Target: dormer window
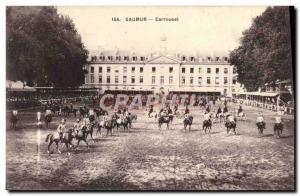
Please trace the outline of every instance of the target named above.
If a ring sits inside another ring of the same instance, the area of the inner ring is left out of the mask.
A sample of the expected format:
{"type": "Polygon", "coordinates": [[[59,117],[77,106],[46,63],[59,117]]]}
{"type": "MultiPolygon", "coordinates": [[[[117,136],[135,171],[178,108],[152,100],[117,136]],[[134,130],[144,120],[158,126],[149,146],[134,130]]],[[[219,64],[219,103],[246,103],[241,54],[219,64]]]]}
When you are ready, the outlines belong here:
{"type": "Polygon", "coordinates": [[[144,61],[145,59],[144,55],[143,57],[142,55],[140,58],[141,61],[144,61]]]}
{"type": "Polygon", "coordinates": [[[184,55],[182,58],[182,61],[186,61],[186,57],[184,55]]]}
{"type": "Polygon", "coordinates": [[[135,55],[133,58],[133,61],[137,61],[137,57],[135,55]]]}
{"type": "Polygon", "coordinates": [[[194,62],[192,61],[194,61],[194,57],[190,57],[190,61],[194,62]]]}
{"type": "Polygon", "coordinates": [[[219,61],[221,59],[218,57],[216,57],[216,61],[219,61]]]}
{"type": "Polygon", "coordinates": [[[207,60],[210,61],[211,61],[211,57],[207,57],[207,60]]]}

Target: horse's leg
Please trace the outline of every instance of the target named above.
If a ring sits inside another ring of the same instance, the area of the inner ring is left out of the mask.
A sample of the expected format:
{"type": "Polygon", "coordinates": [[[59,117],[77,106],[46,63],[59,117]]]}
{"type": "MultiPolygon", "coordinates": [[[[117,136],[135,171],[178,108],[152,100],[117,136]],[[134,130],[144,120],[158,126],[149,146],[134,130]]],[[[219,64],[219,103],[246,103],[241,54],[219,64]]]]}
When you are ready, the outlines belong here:
{"type": "Polygon", "coordinates": [[[88,150],[89,148],[89,146],[87,141],[86,140],[82,140],[86,143],[88,150]]]}
{"type": "Polygon", "coordinates": [[[169,121],[167,124],[167,128],[169,131],[169,121]]]}
{"type": "Polygon", "coordinates": [[[191,125],[189,125],[189,131],[191,131],[191,125]]]}
{"type": "Polygon", "coordinates": [[[59,142],[58,141],[54,142],[56,143],[57,150],[60,155],[61,153],[61,151],[59,149],[59,142]]]}
{"type": "Polygon", "coordinates": [[[51,138],[47,148],[47,153],[50,154],[50,148],[53,142],[53,140],[51,138]]]}

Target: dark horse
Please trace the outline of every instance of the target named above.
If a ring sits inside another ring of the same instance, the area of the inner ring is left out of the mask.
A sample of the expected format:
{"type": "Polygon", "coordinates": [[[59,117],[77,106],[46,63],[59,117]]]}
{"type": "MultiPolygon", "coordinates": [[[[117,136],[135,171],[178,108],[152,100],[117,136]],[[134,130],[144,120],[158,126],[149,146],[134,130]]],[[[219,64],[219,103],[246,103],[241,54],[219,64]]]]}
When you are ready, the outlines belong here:
{"type": "Polygon", "coordinates": [[[118,127],[117,128],[118,130],[120,126],[123,126],[124,132],[127,128],[127,130],[130,128],[128,128],[130,121],[129,123],[129,118],[127,117],[123,119],[117,118],[119,119],[113,118],[114,122],[114,126],[118,127]]]}
{"type": "Polygon", "coordinates": [[[67,106],[65,106],[62,110],[63,115],[67,116],[65,115],[69,116],[69,114],[73,114],[74,116],[75,117],[76,117],[77,109],[74,109],[67,106]]]}
{"type": "Polygon", "coordinates": [[[193,117],[191,116],[189,116],[185,118],[183,122],[184,124],[184,129],[185,131],[188,125],[189,127],[189,132],[191,130],[191,126],[193,121],[193,117]]]}
{"type": "Polygon", "coordinates": [[[161,116],[158,118],[158,122],[159,128],[160,130],[163,123],[167,124],[167,129],[169,129],[169,124],[171,121],[171,120],[170,116],[161,116]]]}
{"type": "Polygon", "coordinates": [[[278,138],[279,138],[283,131],[283,124],[281,123],[275,123],[274,126],[274,136],[278,138]]]}
{"type": "Polygon", "coordinates": [[[258,122],[256,123],[258,130],[258,134],[261,135],[263,134],[263,130],[265,129],[265,122],[258,122]]]}
{"type": "Polygon", "coordinates": [[[202,128],[204,131],[206,135],[207,129],[209,132],[210,133],[212,127],[212,123],[210,119],[208,120],[204,120],[203,123],[202,128]]]}
{"type": "Polygon", "coordinates": [[[89,149],[89,145],[87,141],[87,139],[88,131],[86,129],[88,128],[84,127],[83,129],[78,130],[76,134],[75,133],[75,137],[77,140],[77,144],[76,149],[79,145],[80,141],[84,141],[85,142],[88,149],[89,149]]]}
{"type": "Polygon", "coordinates": [[[225,126],[227,129],[227,134],[229,134],[230,130],[234,130],[233,131],[236,136],[236,121],[232,122],[229,121],[225,122],[225,126]]]}
{"type": "Polygon", "coordinates": [[[45,121],[46,128],[48,128],[49,125],[52,120],[52,115],[51,114],[47,114],[45,117],[44,121],[45,121]]]}
{"type": "Polygon", "coordinates": [[[11,128],[16,129],[16,127],[18,119],[17,115],[11,114],[10,119],[11,128]]]}
{"type": "Polygon", "coordinates": [[[104,126],[103,126],[106,130],[107,128],[107,134],[108,136],[110,132],[111,136],[112,136],[113,129],[115,125],[115,120],[111,119],[112,120],[108,120],[104,122],[104,126]]]}
{"type": "Polygon", "coordinates": [[[50,155],[50,148],[54,141],[55,145],[56,143],[56,148],[59,154],[61,154],[61,151],[59,149],[59,142],[64,143],[68,151],[69,151],[69,144],[72,148],[74,145],[73,146],[72,141],[75,136],[73,135],[73,131],[74,130],[70,129],[69,130],[64,133],[63,133],[61,137],[54,137],[56,136],[52,133],[49,133],[46,137],[45,143],[46,142],[50,141],[49,142],[47,150],[47,151],[50,155]]]}
{"type": "Polygon", "coordinates": [[[132,128],[132,124],[133,120],[137,120],[137,115],[135,114],[131,114],[127,117],[129,121],[129,128],[132,128]]]}

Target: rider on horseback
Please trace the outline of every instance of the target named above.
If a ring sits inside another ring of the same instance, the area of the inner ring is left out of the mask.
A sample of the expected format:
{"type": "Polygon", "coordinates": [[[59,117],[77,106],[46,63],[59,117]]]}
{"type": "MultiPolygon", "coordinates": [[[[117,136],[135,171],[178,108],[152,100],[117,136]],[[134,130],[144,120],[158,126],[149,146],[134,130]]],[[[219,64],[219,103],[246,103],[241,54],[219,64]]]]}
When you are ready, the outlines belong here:
{"type": "Polygon", "coordinates": [[[188,108],[188,107],[187,105],[185,111],[184,115],[188,114],[190,111],[188,108]]]}
{"type": "Polygon", "coordinates": [[[210,123],[211,124],[212,123],[211,118],[211,114],[209,112],[205,111],[204,117],[204,121],[206,121],[210,123]]]}
{"type": "Polygon", "coordinates": [[[281,116],[275,116],[275,117],[274,131],[277,129],[282,130],[283,129],[283,125],[282,121],[281,116]]]}
{"type": "Polygon", "coordinates": [[[82,124],[80,123],[80,119],[77,119],[73,126],[74,131],[77,133],[78,133],[78,131],[82,128],[82,124]]]}
{"type": "Polygon", "coordinates": [[[65,124],[66,120],[63,118],[61,121],[61,122],[57,128],[57,133],[59,137],[60,141],[61,140],[64,132],[65,132],[66,128],[65,124]]]}
{"type": "Polygon", "coordinates": [[[242,113],[243,111],[242,106],[240,106],[238,110],[238,115],[242,113]]]}
{"type": "Polygon", "coordinates": [[[263,129],[266,129],[265,125],[267,124],[264,122],[264,119],[261,112],[260,111],[256,121],[257,122],[256,125],[259,126],[260,122],[263,126],[263,129]]]}
{"type": "Polygon", "coordinates": [[[153,109],[153,105],[150,105],[149,113],[148,114],[149,119],[150,118],[150,114],[154,111],[153,109]]]}
{"type": "Polygon", "coordinates": [[[218,115],[222,113],[221,107],[219,107],[216,114],[216,117],[220,116],[218,115]]]}

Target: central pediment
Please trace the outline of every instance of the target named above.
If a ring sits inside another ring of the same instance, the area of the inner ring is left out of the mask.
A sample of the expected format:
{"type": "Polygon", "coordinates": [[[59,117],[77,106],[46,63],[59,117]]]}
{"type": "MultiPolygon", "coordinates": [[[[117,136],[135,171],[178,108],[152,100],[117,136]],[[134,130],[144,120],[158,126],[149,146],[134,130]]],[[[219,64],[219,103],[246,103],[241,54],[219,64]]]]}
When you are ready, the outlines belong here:
{"type": "Polygon", "coordinates": [[[160,56],[149,60],[147,63],[150,64],[178,64],[181,62],[177,60],[169,57],[164,56],[160,56]]]}

